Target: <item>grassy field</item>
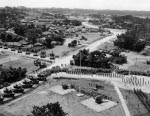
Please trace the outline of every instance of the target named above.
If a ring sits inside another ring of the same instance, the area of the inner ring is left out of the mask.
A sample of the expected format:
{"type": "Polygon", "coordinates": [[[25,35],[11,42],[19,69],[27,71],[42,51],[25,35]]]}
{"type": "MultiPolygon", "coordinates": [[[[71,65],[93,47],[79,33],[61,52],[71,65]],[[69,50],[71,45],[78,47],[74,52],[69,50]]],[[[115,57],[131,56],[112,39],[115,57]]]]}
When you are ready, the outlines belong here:
{"type": "Polygon", "coordinates": [[[77,92],[73,92],[66,95],[60,95],[52,92],[50,89],[53,86],[62,84],[62,82],[65,83],[73,83],[77,85],[81,84],[83,89],[83,87],[88,90],[93,87],[89,86],[89,83],[93,85],[98,84],[105,84],[105,90],[98,92],[104,92],[105,94],[109,94],[114,98],[113,101],[118,100],[119,102],[119,99],[112,85],[109,84],[101,81],[102,82],[100,82],[93,80],[92,81],[83,79],[81,80],[70,80],[62,79],[57,81],[50,78],[49,77],[49,82],[52,82],[50,83],[46,83],[45,85],[41,86],[41,88],[37,90],[34,90],[34,92],[27,96],[23,99],[18,101],[18,102],[11,104],[7,105],[9,106],[5,106],[2,108],[0,108],[0,112],[3,114],[5,114],[8,116],[13,116],[11,115],[20,116],[25,116],[29,114],[30,114],[31,111],[33,106],[36,105],[36,106],[40,106],[44,105],[48,103],[52,103],[58,101],[60,102],[60,104],[65,112],[69,113],[68,114],[67,116],[125,116],[125,115],[120,103],[116,106],[111,108],[108,110],[103,111],[99,113],[95,112],[92,110],[82,105],[80,102],[89,98],[91,97],[85,95],[82,97],[75,96],[77,92]],[[79,83],[80,82],[82,83],[79,83]]]}
{"type": "Polygon", "coordinates": [[[56,46],[56,47],[52,49],[46,50],[46,56],[50,56],[50,53],[53,53],[51,52],[56,53],[54,54],[60,57],[62,57],[73,51],[74,51],[80,48],[81,46],[76,47],[72,48],[67,47],[69,46],[64,45],[62,46],[56,46]]]}
{"type": "MultiPolygon", "coordinates": [[[[34,66],[33,63],[34,60],[33,59],[29,59],[21,56],[24,56],[21,54],[19,54],[12,52],[2,49],[0,49],[0,63],[7,67],[11,66],[14,67],[21,67],[26,68],[28,69],[28,73],[32,72],[32,71],[37,69],[38,68],[34,66]]],[[[93,42],[102,38],[104,36],[100,36],[100,34],[98,33],[85,33],[83,34],[87,39],[87,41],[83,40],[82,40],[82,44],[73,48],[69,48],[68,45],[68,43],[75,39],[78,40],[80,40],[81,39],[81,35],[80,35],[77,37],[70,38],[66,38],[66,41],[64,45],[60,46],[56,46],[52,49],[46,50],[47,56],[49,56],[52,52],[56,55],[60,57],[62,57],[70,53],[71,52],[76,50],[86,45],[83,44],[87,43],[88,44],[93,42]]]]}
{"type": "Polygon", "coordinates": [[[4,52],[2,53],[1,51],[0,56],[0,62],[3,66],[4,67],[10,67],[11,66],[16,68],[20,67],[25,68],[27,68],[28,73],[32,73],[31,72],[38,69],[38,67],[34,66],[34,60],[33,59],[29,59],[18,54],[14,54],[10,52],[4,52]]]}
{"type": "Polygon", "coordinates": [[[9,67],[10,66],[17,68],[19,67],[26,68],[27,68],[28,73],[32,73],[31,72],[38,69],[38,67],[34,66],[33,62],[34,64],[34,60],[32,59],[28,59],[24,57],[21,58],[17,60],[12,61],[4,63],[3,62],[3,66],[9,67]]]}
{"type": "Polygon", "coordinates": [[[126,100],[127,106],[130,112],[131,116],[150,116],[150,114],[145,107],[141,102],[137,96],[132,92],[129,93],[129,90],[120,89],[121,92],[125,100],[126,100]],[[138,109],[138,105],[139,103],[139,107],[138,109]]]}
{"type": "Polygon", "coordinates": [[[81,35],[80,35],[77,37],[69,38],[65,38],[65,42],[64,45],[60,46],[56,46],[52,49],[46,50],[46,55],[49,56],[49,54],[53,52],[54,53],[60,57],[62,57],[66,55],[70,52],[74,51],[78,49],[91,43],[103,38],[104,37],[99,35],[101,34],[97,33],[83,33],[82,35],[87,38],[87,41],[83,40],[81,40],[81,45],[79,45],[73,48],[68,47],[68,43],[69,43],[74,40],[80,40],[81,39],[81,35]]]}

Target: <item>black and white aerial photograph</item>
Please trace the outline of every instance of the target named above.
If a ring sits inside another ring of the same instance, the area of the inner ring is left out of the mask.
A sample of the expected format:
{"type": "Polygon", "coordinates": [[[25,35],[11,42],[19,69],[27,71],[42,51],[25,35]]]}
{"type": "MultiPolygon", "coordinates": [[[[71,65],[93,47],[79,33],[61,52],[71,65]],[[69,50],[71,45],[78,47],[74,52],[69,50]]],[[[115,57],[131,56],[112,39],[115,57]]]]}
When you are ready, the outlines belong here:
{"type": "Polygon", "coordinates": [[[150,0],[0,0],[0,116],[150,116],[150,0]]]}

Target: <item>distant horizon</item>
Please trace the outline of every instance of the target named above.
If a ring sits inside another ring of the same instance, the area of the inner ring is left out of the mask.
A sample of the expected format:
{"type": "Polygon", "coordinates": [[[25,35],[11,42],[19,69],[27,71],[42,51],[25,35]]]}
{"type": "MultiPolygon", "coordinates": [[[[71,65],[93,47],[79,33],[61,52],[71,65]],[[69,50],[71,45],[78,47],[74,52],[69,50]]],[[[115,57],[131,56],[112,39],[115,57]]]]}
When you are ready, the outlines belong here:
{"type": "Polygon", "coordinates": [[[122,10],[118,9],[95,9],[81,8],[72,8],[62,7],[64,8],[60,7],[34,7],[20,6],[5,6],[1,7],[0,5],[0,8],[10,7],[13,8],[17,8],[22,7],[29,8],[33,9],[31,8],[35,9],[33,8],[38,9],[53,9],[51,8],[58,9],[73,9],[71,10],[75,9],[88,10],[102,11],[108,10],[113,11],[129,11],[133,12],[131,11],[140,12],[150,12],[150,10],[130,10],[126,9],[122,10]]]}
{"type": "Polygon", "coordinates": [[[12,7],[16,7],[23,6],[29,8],[61,8],[76,9],[80,9],[101,10],[111,10],[128,11],[150,11],[150,6],[149,8],[150,1],[148,0],[106,0],[108,1],[104,0],[1,0],[0,8],[1,7],[5,7],[7,6],[12,7]]]}

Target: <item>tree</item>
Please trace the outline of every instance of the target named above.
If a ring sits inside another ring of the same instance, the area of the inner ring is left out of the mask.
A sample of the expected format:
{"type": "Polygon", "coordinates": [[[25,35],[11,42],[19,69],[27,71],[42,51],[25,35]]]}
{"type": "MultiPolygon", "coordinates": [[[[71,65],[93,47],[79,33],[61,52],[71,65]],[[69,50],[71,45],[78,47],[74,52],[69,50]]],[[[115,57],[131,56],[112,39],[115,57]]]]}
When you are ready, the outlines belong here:
{"type": "Polygon", "coordinates": [[[26,75],[27,69],[25,68],[20,68],[22,67],[16,68],[10,67],[7,69],[2,69],[0,75],[1,79],[3,82],[3,83],[7,82],[11,83],[22,79],[26,77],[26,75]]]}
{"type": "Polygon", "coordinates": [[[146,45],[146,41],[143,39],[144,40],[140,40],[139,35],[140,31],[141,33],[140,29],[134,29],[136,28],[132,29],[131,31],[128,31],[124,34],[118,35],[117,38],[118,38],[115,42],[114,40],[114,45],[119,47],[122,48],[129,50],[135,51],[139,52],[144,49],[146,45]]]}
{"type": "Polygon", "coordinates": [[[68,114],[66,113],[62,110],[62,108],[59,103],[60,102],[55,102],[57,103],[48,103],[48,104],[41,107],[37,106],[35,106],[33,107],[33,111],[32,112],[33,116],[65,116],[68,114]]]}
{"type": "Polygon", "coordinates": [[[48,48],[52,48],[53,47],[51,43],[52,43],[52,38],[47,37],[44,42],[43,45],[44,45],[48,48]]]}
{"type": "Polygon", "coordinates": [[[73,60],[74,58],[75,65],[80,66],[80,58],[81,60],[81,66],[85,66],[97,68],[109,68],[113,65],[110,63],[110,59],[106,57],[106,53],[98,51],[99,50],[89,53],[89,50],[83,49],[85,50],[82,50],[75,55],[73,55],[73,60]],[[81,59],[80,57],[81,55],[81,59]]]}
{"type": "Polygon", "coordinates": [[[80,26],[82,24],[81,21],[76,20],[72,20],[71,22],[73,26],[80,26]]]}
{"type": "Polygon", "coordinates": [[[28,39],[28,42],[34,45],[36,42],[37,34],[35,29],[28,29],[30,30],[26,31],[25,35],[28,39]]]}
{"type": "Polygon", "coordinates": [[[68,47],[73,47],[77,46],[77,40],[73,40],[72,42],[68,44],[68,47]]]}

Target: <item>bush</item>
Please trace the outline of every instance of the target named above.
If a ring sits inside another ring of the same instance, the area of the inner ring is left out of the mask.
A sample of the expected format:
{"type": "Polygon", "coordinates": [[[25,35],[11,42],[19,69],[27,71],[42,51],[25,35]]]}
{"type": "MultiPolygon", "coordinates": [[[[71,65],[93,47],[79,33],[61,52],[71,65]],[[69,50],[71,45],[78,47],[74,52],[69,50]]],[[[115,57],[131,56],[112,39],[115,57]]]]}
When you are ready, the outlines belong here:
{"type": "Polygon", "coordinates": [[[73,40],[72,42],[68,44],[68,47],[73,47],[77,46],[77,40],[73,40]]]}
{"type": "Polygon", "coordinates": [[[102,97],[101,96],[97,96],[95,99],[95,101],[98,105],[99,104],[103,103],[102,97]]]}
{"type": "Polygon", "coordinates": [[[70,87],[67,85],[62,85],[62,87],[65,91],[66,90],[70,87]]]}
{"type": "Polygon", "coordinates": [[[70,87],[71,89],[75,89],[75,85],[70,85],[70,87]]]}

